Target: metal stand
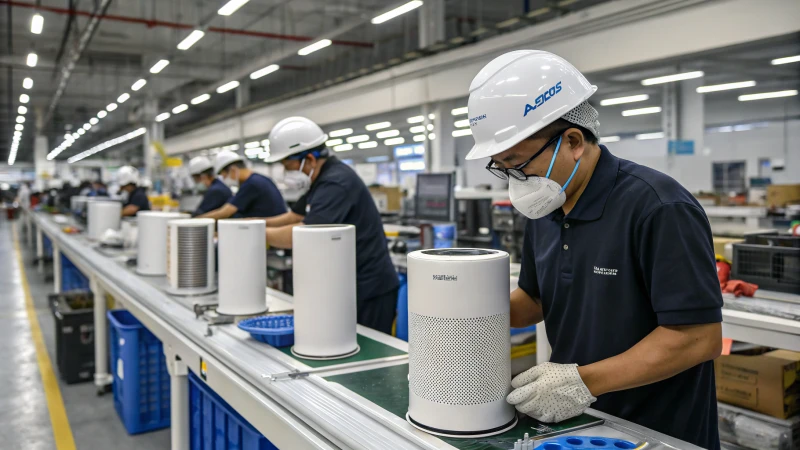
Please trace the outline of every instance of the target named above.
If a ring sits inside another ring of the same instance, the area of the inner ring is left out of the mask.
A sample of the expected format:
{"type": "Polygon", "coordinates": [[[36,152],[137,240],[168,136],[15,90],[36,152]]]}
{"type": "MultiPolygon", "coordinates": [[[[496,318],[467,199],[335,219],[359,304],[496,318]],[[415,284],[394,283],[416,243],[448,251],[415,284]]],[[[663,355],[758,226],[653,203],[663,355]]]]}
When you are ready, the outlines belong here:
{"type": "Polygon", "coordinates": [[[52,245],[53,253],[54,293],[59,294],[62,292],[62,269],[60,248],[58,244],[54,241],[52,245]]]}
{"type": "Polygon", "coordinates": [[[90,279],[90,287],[94,297],[94,307],[95,353],[95,374],[94,378],[97,389],[97,395],[103,395],[107,390],[107,386],[111,385],[113,378],[108,372],[108,330],[107,330],[105,289],[97,281],[93,275],[90,279]]]}
{"type": "Polygon", "coordinates": [[[36,237],[36,253],[38,265],[37,269],[40,274],[44,274],[44,257],[43,238],[43,234],[40,228],[37,226],[36,237]]]}
{"type": "Polygon", "coordinates": [[[170,407],[171,413],[171,450],[188,450],[190,446],[190,432],[189,413],[190,405],[189,394],[188,371],[186,364],[172,351],[171,347],[164,346],[164,351],[167,363],[168,371],[170,375],[171,401],[170,407]]]}

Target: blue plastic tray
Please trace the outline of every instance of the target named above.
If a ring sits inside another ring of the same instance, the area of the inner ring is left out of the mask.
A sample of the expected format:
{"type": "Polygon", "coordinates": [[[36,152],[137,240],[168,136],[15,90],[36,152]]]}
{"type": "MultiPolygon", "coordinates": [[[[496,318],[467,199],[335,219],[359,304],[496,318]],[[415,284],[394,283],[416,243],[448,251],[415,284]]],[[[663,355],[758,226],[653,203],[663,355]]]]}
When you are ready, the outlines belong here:
{"type": "Polygon", "coordinates": [[[546,440],[536,447],[536,450],[587,450],[606,449],[610,450],[627,449],[634,449],[637,445],[628,441],[603,437],[589,436],[565,436],[546,440]]]}
{"type": "Polygon", "coordinates": [[[109,330],[109,340],[113,381],[114,406],[128,433],[133,434],[170,427],[170,383],[162,343],[127,310],[110,310],[107,314],[110,323],[109,330]]]}
{"type": "Polygon", "coordinates": [[[293,316],[289,315],[276,315],[274,316],[263,316],[242,320],[238,325],[239,328],[251,334],[254,339],[266,343],[275,347],[284,347],[293,345],[294,341],[294,335],[293,316]]]}

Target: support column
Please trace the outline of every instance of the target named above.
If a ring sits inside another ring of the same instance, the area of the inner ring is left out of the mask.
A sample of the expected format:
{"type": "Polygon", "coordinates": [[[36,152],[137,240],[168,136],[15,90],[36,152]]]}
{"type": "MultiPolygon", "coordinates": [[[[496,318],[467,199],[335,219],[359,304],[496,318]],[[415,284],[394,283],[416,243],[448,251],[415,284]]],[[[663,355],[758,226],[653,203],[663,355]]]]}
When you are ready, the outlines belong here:
{"type": "Polygon", "coordinates": [[[662,128],[665,134],[665,141],[668,174],[672,176],[691,192],[696,192],[702,190],[707,191],[712,189],[711,159],[705,150],[704,143],[705,122],[704,113],[704,95],[696,92],[696,88],[704,84],[704,77],[664,84],[664,98],[662,110],[662,128]]]}
{"type": "Polygon", "coordinates": [[[157,141],[163,142],[164,138],[164,128],[162,123],[154,121],[158,113],[158,100],[155,98],[149,98],[145,100],[143,108],[143,116],[145,120],[147,132],[143,135],[143,150],[144,172],[144,177],[152,181],[154,165],[154,156],[155,150],[152,146],[152,142],[157,141]]]}
{"type": "Polygon", "coordinates": [[[41,180],[46,180],[55,176],[56,172],[56,165],[55,161],[48,161],[46,157],[49,152],[48,144],[48,140],[46,136],[37,135],[34,140],[34,165],[37,183],[41,180]]]}
{"type": "Polygon", "coordinates": [[[62,273],[61,256],[60,247],[54,240],[52,243],[53,258],[54,286],[54,293],[59,294],[62,292],[62,273]]]}
{"type": "Polygon", "coordinates": [[[419,48],[424,48],[445,40],[445,9],[444,0],[426,0],[423,5],[419,7],[419,48]]]}
{"type": "Polygon", "coordinates": [[[242,79],[240,85],[235,89],[236,97],[236,108],[239,109],[249,105],[250,101],[250,79],[242,79]]]}
{"type": "Polygon", "coordinates": [[[430,172],[452,172],[456,170],[456,154],[454,138],[452,136],[452,132],[454,128],[454,120],[448,103],[438,103],[435,109],[436,119],[434,123],[434,130],[428,132],[429,137],[432,133],[436,138],[431,141],[431,157],[430,172]]]}
{"type": "Polygon", "coordinates": [[[37,227],[36,234],[36,247],[37,265],[37,269],[40,274],[44,274],[44,257],[43,238],[43,234],[40,228],[41,227],[37,227]]]}
{"type": "Polygon", "coordinates": [[[164,352],[167,363],[168,372],[170,376],[170,386],[171,390],[170,394],[171,428],[171,450],[189,450],[190,446],[190,425],[189,421],[190,407],[188,373],[188,368],[178,355],[176,355],[171,347],[164,345],[164,352]]]}
{"type": "Polygon", "coordinates": [[[98,395],[102,395],[105,391],[105,387],[113,381],[111,376],[108,372],[108,334],[106,314],[106,294],[105,290],[97,280],[94,274],[90,276],[90,288],[94,296],[93,300],[95,348],[95,373],[94,378],[98,395]]]}

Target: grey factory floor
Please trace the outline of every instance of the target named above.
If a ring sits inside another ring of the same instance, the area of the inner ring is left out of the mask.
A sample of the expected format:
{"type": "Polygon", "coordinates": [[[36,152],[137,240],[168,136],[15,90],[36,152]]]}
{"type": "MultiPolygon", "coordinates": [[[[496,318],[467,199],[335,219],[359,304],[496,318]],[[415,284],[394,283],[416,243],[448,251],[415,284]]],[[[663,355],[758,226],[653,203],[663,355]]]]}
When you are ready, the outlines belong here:
{"type": "MultiPolygon", "coordinates": [[[[73,450],[164,450],[170,447],[169,429],[133,436],[128,435],[113,406],[113,396],[111,392],[98,398],[93,382],[69,385],[57,380],[63,402],[61,406],[55,389],[45,390],[40,371],[41,358],[37,358],[33,332],[26,310],[26,299],[14,241],[13,226],[4,216],[0,220],[0,344],[0,445],[0,449],[27,450],[73,450]],[[49,395],[53,411],[65,410],[68,422],[59,426],[59,439],[55,439],[48,404],[49,395]],[[74,439],[74,446],[69,438],[69,428],[74,439]]],[[[27,247],[22,222],[17,220],[19,245],[34,307],[53,370],[58,378],[55,362],[54,320],[47,305],[47,296],[53,289],[51,270],[46,281],[33,264],[35,250],[27,247]]]]}

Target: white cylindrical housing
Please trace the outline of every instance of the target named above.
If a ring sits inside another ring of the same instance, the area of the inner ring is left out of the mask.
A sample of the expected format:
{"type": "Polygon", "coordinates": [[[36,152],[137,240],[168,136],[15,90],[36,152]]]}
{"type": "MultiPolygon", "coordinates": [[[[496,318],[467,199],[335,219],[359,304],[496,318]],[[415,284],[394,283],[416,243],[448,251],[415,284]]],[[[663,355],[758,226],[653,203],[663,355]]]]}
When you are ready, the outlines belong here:
{"type": "Polygon", "coordinates": [[[141,211],[137,213],[138,231],[138,241],[137,274],[153,276],[162,276],[166,275],[167,245],[167,223],[171,220],[189,218],[189,214],[173,212],[141,211]]]}
{"type": "Polygon", "coordinates": [[[357,338],[355,229],[354,225],[310,225],[294,227],[293,232],[294,337],[293,353],[301,358],[320,359],[333,359],[346,357],[358,352],[357,338]]]}
{"type": "Polygon", "coordinates": [[[266,222],[262,220],[219,220],[218,225],[218,255],[219,273],[218,302],[217,313],[237,316],[259,314],[267,311],[266,296],[266,222]]]}
{"type": "Polygon", "coordinates": [[[479,437],[501,433],[516,425],[515,407],[506,402],[511,380],[510,353],[510,301],[508,285],[510,267],[508,254],[502,251],[479,249],[431,249],[412,252],[408,257],[409,369],[409,407],[407,418],[412,425],[433,434],[457,437],[479,437]]]}
{"type": "Polygon", "coordinates": [[[87,234],[90,239],[99,240],[107,229],[119,230],[120,228],[122,207],[121,203],[112,201],[92,201],[87,203],[88,210],[87,219],[87,234]]]}
{"type": "MultiPolygon", "coordinates": [[[[166,292],[178,295],[198,295],[210,293],[216,290],[215,276],[214,219],[177,219],[168,221],[167,227],[167,277],[169,285],[166,292]]],[[[139,239],[145,238],[140,234],[139,239]]]]}

